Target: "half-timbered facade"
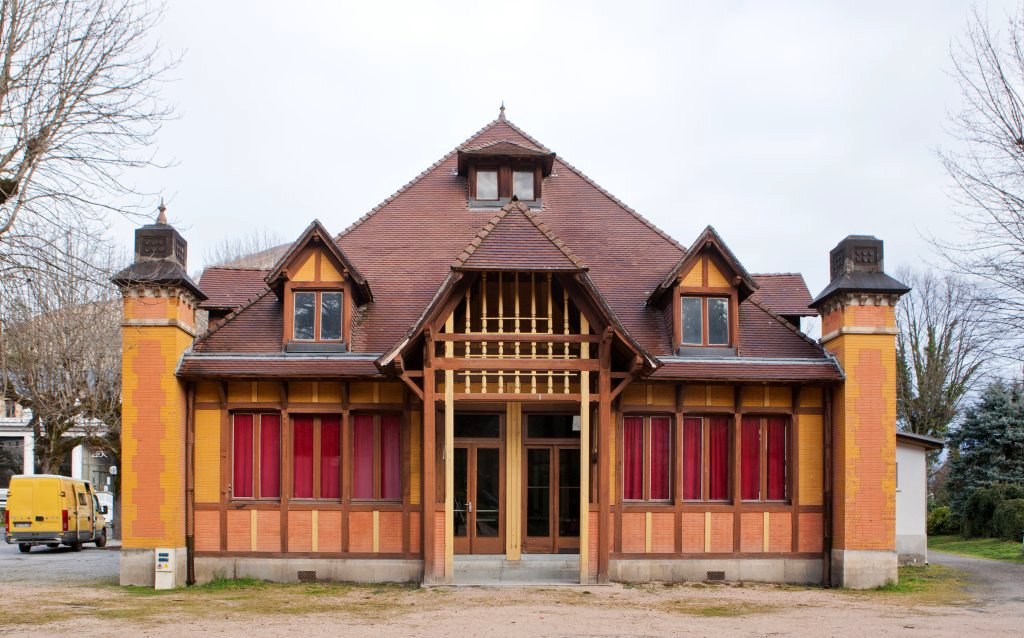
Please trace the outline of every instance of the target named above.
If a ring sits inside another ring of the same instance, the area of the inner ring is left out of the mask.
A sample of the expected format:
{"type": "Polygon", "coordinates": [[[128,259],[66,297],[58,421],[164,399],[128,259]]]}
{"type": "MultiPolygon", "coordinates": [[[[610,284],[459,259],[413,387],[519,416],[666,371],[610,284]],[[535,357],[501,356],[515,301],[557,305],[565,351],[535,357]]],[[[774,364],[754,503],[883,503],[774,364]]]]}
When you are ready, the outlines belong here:
{"type": "Polygon", "coordinates": [[[565,558],[578,582],[715,579],[874,585],[895,578],[895,363],[893,303],[907,289],[883,273],[881,242],[871,237],[849,236],[831,252],[832,283],[813,301],[800,274],[750,274],[710,225],[691,245],[679,244],[501,116],[337,236],[315,220],[270,269],[208,268],[196,285],[185,272],[185,240],[163,219],[136,232],[136,262],[115,279],[125,294],[122,582],[151,583],[153,550],[170,550],[182,581],[245,575],[287,581],[307,578],[456,584],[489,569],[513,571],[539,557],[565,558]],[[800,318],[822,314],[821,342],[800,332],[800,318]]]}

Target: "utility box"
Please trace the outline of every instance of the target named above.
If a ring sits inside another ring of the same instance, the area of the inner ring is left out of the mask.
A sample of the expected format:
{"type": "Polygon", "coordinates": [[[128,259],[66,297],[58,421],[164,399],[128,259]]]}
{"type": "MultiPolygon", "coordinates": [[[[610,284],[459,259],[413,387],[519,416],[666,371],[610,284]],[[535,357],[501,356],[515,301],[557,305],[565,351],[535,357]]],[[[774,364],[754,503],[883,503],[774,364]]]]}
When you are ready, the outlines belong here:
{"type": "Polygon", "coordinates": [[[175,585],[175,550],[171,548],[157,548],[155,551],[155,589],[159,590],[164,589],[173,589],[175,585]]]}

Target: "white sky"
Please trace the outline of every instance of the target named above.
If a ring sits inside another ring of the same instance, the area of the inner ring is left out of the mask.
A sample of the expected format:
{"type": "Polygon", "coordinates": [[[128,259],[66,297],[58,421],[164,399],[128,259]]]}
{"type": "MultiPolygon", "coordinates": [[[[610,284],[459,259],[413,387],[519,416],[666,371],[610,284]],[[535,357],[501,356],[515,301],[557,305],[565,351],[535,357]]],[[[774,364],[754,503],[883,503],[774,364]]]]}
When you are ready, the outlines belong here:
{"type": "MultiPolygon", "coordinates": [[[[503,99],[510,119],[687,246],[707,223],[714,225],[750,272],[803,272],[814,295],[827,283],[827,252],[846,234],[873,234],[886,241],[886,270],[931,259],[923,234],[954,235],[948,183],[935,151],[950,144],[947,113],[958,107],[958,90],[950,72],[949,48],[965,27],[969,5],[961,2],[860,2],[852,3],[685,2],[342,3],[170,1],[160,40],[185,58],[163,93],[180,115],[161,132],[157,158],[175,161],[174,167],[142,173],[142,186],[164,192],[171,220],[190,241],[190,271],[198,268],[212,244],[240,229],[271,228],[290,241],[315,217],[338,232],[495,117],[503,99]]],[[[998,23],[1013,4],[992,2],[987,12],[998,23]]],[[[112,232],[128,245],[132,224],[119,219],[112,232]]]]}

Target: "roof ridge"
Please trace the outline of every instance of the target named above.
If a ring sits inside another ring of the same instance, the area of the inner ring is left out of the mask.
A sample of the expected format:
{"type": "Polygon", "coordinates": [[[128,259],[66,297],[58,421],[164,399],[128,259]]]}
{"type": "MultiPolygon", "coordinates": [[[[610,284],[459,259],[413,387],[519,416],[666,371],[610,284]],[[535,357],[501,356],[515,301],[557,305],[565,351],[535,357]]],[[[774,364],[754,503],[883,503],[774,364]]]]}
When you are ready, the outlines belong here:
{"type": "Polygon", "coordinates": [[[203,267],[203,272],[210,270],[221,270],[244,271],[267,271],[270,269],[248,266],[241,266],[219,265],[214,265],[210,266],[203,267]]]}
{"type": "MultiPolygon", "coordinates": [[[[575,173],[586,182],[637,219],[643,224],[685,253],[686,250],[677,240],[611,193],[569,162],[560,154],[556,160],[575,173]]],[[[507,119],[505,122],[514,130],[544,150],[550,150],[534,138],[507,119]]]]}
{"type": "Polygon", "coordinates": [[[760,309],[786,328],[801,338],[808,343],[812,345],[828,358],[830,353],[817,341],[808,336],[782,317],[755,299],[751,296],[744,300],[744,304],[748,302],[760,309]]]}
{"type": "MultiPolygon", "coordinates": [[[[385,206],[393,201],[411,187],[420,181],[446,161],[457,154],[458,150],[490,128],[503,120],[496,118],[485,125],[467,138],[460,144],[444,155],[366,213],[354,221],[335,236],[336,241],[353,231],[364,222],[385,206]]],[[[528,138],[535,143],[536,141],[528,138]]]]}
{"type": "Polygon", "coordinates": [[[796,276],[803,277],[803,273],[797,272],[775,272],[773,273],[750,273],[752,277],[765,277],[788,276],[796,276]]]}
{"type": "Polygon", "coordinates": [[[206,332],[196,338],[192,345],[192,348],[205,341],[234,319],[241,313],[254,305],[273,290],[269,287],[262,291],[241,304],[237,308],[226,315],[223,320],[212,328],[208,328],[206,332]]]}

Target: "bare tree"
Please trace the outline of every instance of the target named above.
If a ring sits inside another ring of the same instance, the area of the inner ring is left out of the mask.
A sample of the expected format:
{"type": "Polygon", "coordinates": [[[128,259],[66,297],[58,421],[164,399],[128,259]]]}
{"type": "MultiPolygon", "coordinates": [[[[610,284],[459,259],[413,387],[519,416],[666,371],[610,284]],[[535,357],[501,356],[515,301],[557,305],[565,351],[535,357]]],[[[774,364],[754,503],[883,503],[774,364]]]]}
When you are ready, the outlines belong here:
{"type": "Polygon", "coordinates": [[[976,297],[971,283],[958,275],[939,275],[930,271],[918,272],[908,268],[898,270],[897,277],[913,289],[910,293],[901,298],[896,313],[899,334],[898,343],[897,416],[901,428],[914,433],[942,437],[958,414],[963,400],[979,377],[979,373],[990,356],[990,349],[994,342],[993,333],[983,319],[987,309],[976,297]]]}
{"type": "Polygon", "coordinates": [[[242,234],[223,239],[205,254],[205,265],[210,266],[217,266],[241,268],[259,268],[268,269],[272,267],[287,247],[284,240],[280,234],[272,230],[254,228],[247,234],[242,234]]]}
{"type": "Polygon", "coordinates": [[[956,45],[952,54],[954,69],[962,94],[963,110],[953,118],[953,131],[961,144],[941,155],[946,168],[956,182],[960,231],[955,241],[935,241],[955,271],[970,277],[976,282],[978,298],[987,310],[980,318],[1003,334],[1005,343],[1016,338],[1015,353],[1019,358],[1021,339],[1024,334],[1024,11],[1019,13],[1006,19],[1004,33],[993,28],[985,16],[976,10],[971,13],[965,35],[956,45]]]}
{"type": "Polygon", "coordinates": [[[54,250],[38,256],[30,278],[0,278],[0,386],[4,395],[32,411],[30,425],[33,429],[37,459],[45,472],[56,473],[62,461],[75,446],[84,443],[100,447],[119,457],[120,404],[120,299],[115,289],[106,280],[115,262],[113,251],[67,237],[63,251],[54,250]],[[100,268],[85,267],[86,262],[102,264],[100,268]]]}
{"type": "Polygon", "coordinates": [[[52,248],[47,239],[72,233],[84,236],[100,231],[109,212],[137,214],[138,194],[126,177],[126,170],[153,164],[148,150],[160,125],[170,114],[156,98],[157,83],[176,60],[163,54],[151,33],[162,17],[162,8],[144,0],[0,0],[0,277],[20,273],[35,262],[31,257],[52,248]]]}

